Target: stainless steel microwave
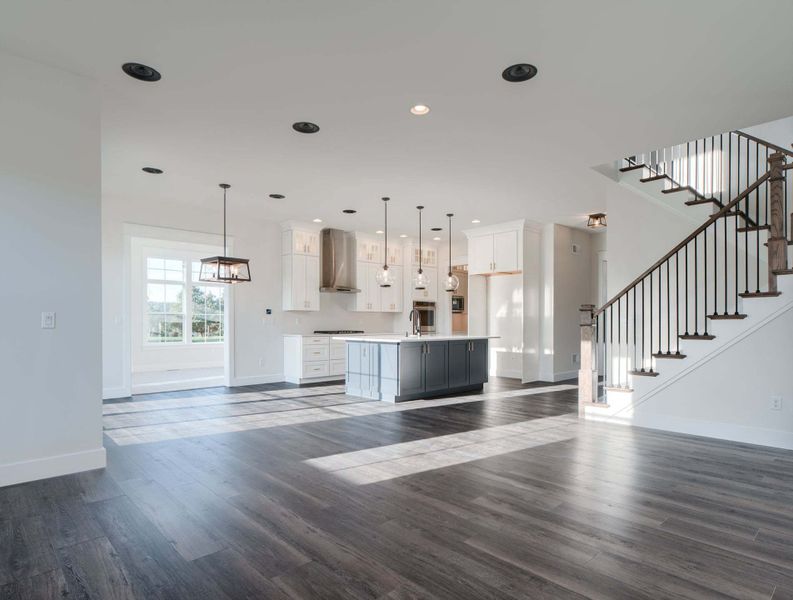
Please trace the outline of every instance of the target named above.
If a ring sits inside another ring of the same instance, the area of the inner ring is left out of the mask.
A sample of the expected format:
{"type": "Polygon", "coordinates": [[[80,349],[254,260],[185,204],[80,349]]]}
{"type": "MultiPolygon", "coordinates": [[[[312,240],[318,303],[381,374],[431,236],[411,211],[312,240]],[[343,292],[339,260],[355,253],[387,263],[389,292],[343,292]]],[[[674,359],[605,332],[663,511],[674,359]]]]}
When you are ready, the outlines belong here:
{"type": "Polygon", "coordinates": [[[436,304],[432,302],[413,301],[413,308],[418,311],[420,319],[420,329],[421,333],[434,333],[436,330],[435,318],[436,314],[436,304]]]}
{"type": "Polygon", "coordinates": [[[463,313],[465,309],[465,300],[464,296],[452,296],[452,303],[451,307],[453,313],[463,313]]]}

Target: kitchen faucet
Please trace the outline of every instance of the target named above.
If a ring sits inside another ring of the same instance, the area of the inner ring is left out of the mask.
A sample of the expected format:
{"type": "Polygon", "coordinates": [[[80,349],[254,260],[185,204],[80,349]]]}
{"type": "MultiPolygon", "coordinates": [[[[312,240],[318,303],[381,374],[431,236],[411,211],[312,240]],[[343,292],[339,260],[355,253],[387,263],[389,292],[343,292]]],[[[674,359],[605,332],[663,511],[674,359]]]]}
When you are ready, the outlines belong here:
{"type": "Polygon", "coordinates": [[[421,336],[421,321],[420,314],[419,310],[414,308],[410,312],[408,318],[412,325],[412,335],[421,336]]]}

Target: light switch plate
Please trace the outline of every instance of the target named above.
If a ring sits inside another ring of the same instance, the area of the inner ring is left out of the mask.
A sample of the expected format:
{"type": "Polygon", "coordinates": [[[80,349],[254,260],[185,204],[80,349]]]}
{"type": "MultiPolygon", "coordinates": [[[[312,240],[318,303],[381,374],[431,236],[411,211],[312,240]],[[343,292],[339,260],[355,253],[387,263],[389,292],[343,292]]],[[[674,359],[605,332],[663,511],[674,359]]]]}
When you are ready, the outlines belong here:
{"type": "Polygon", "coordinates": [[[56,312],[41,312],[41,329],[55,329],[56,325],[56,312]]]}
{"type": "Polygon", "coordinates": [[[771,398],[771,410],[779,411],[782,410],[782,397],[780,396],[774,396],[772,397],[771,398]]]}

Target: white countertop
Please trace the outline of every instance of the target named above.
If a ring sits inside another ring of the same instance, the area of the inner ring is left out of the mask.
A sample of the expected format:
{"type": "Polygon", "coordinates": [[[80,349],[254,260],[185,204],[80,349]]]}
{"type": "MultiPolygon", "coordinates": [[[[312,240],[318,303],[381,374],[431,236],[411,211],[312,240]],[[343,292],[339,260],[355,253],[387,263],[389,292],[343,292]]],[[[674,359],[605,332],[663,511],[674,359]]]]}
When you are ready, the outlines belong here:
{"type": "Polygon", "coordinates": [[[426,334],[419,336],[412,336],[408,337],[403,334],[358,334],[356,335],[349,335],[333,336],[332,340],[378,343],[392,343],[397,344],[404,343],[464,340],[487,339],[498,339],[500,336],[476,335],[440,335],[426,334]]]}

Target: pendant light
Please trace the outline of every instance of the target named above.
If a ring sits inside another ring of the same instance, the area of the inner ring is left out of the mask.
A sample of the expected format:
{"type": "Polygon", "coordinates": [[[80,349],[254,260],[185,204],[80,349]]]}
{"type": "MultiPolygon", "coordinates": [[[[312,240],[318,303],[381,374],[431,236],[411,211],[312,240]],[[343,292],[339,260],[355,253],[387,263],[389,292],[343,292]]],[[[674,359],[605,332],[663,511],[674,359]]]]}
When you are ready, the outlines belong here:
{"type": "Polygon", "coordinates": [[[417,271],[413,278],[414,289],[419,290],[425,290],[428,286],[430,282],[427,274],[423,272],[422,265],[422,237],[421,233],[422,219],[422,211],[425,206],[417,206],[419,213],[419,266],[417,271]]]}
{"type": "Polygon", "coordinates": [[[605,213],[596,213],[588,215],[587,227],[592,228],[602,228],[607,226],[606,217],[605,213]]]}
{"type": "Polygon", "coordinates": [[[235,283],[251,281],[248,259],[235,258],[227,256],[226,227],[226,194],[231,185],[223,183],[218,186],[223,189],[223,250],[224,256],[218,256],[201,259],[201,264],[199,276],[199,281],[215,283],[235,283]]]}
{"type": "Polygon", "coordinates": [[[385,221],[384,232],[384,263],[382,269],[379,270],[376,276],[376,280],[380,287],[387,288],[391,287],[394,282],[393,272],[389,270],[388,261],[388,209],[387,209],[389,198],[384,196],[382,200],[384,204],[385,221]]]}
{"type": "Polygon", "coordinates": [[[460,283],[458,277],[452,273],[452,236],[451,221],[454,214],[450,213],[446,215],[449,220],[449,226],[448,230],[449,234],[449,254],[448,273],[445,279],[444,284],[445,291],[451,293],[457,291],[460,283]]]}

